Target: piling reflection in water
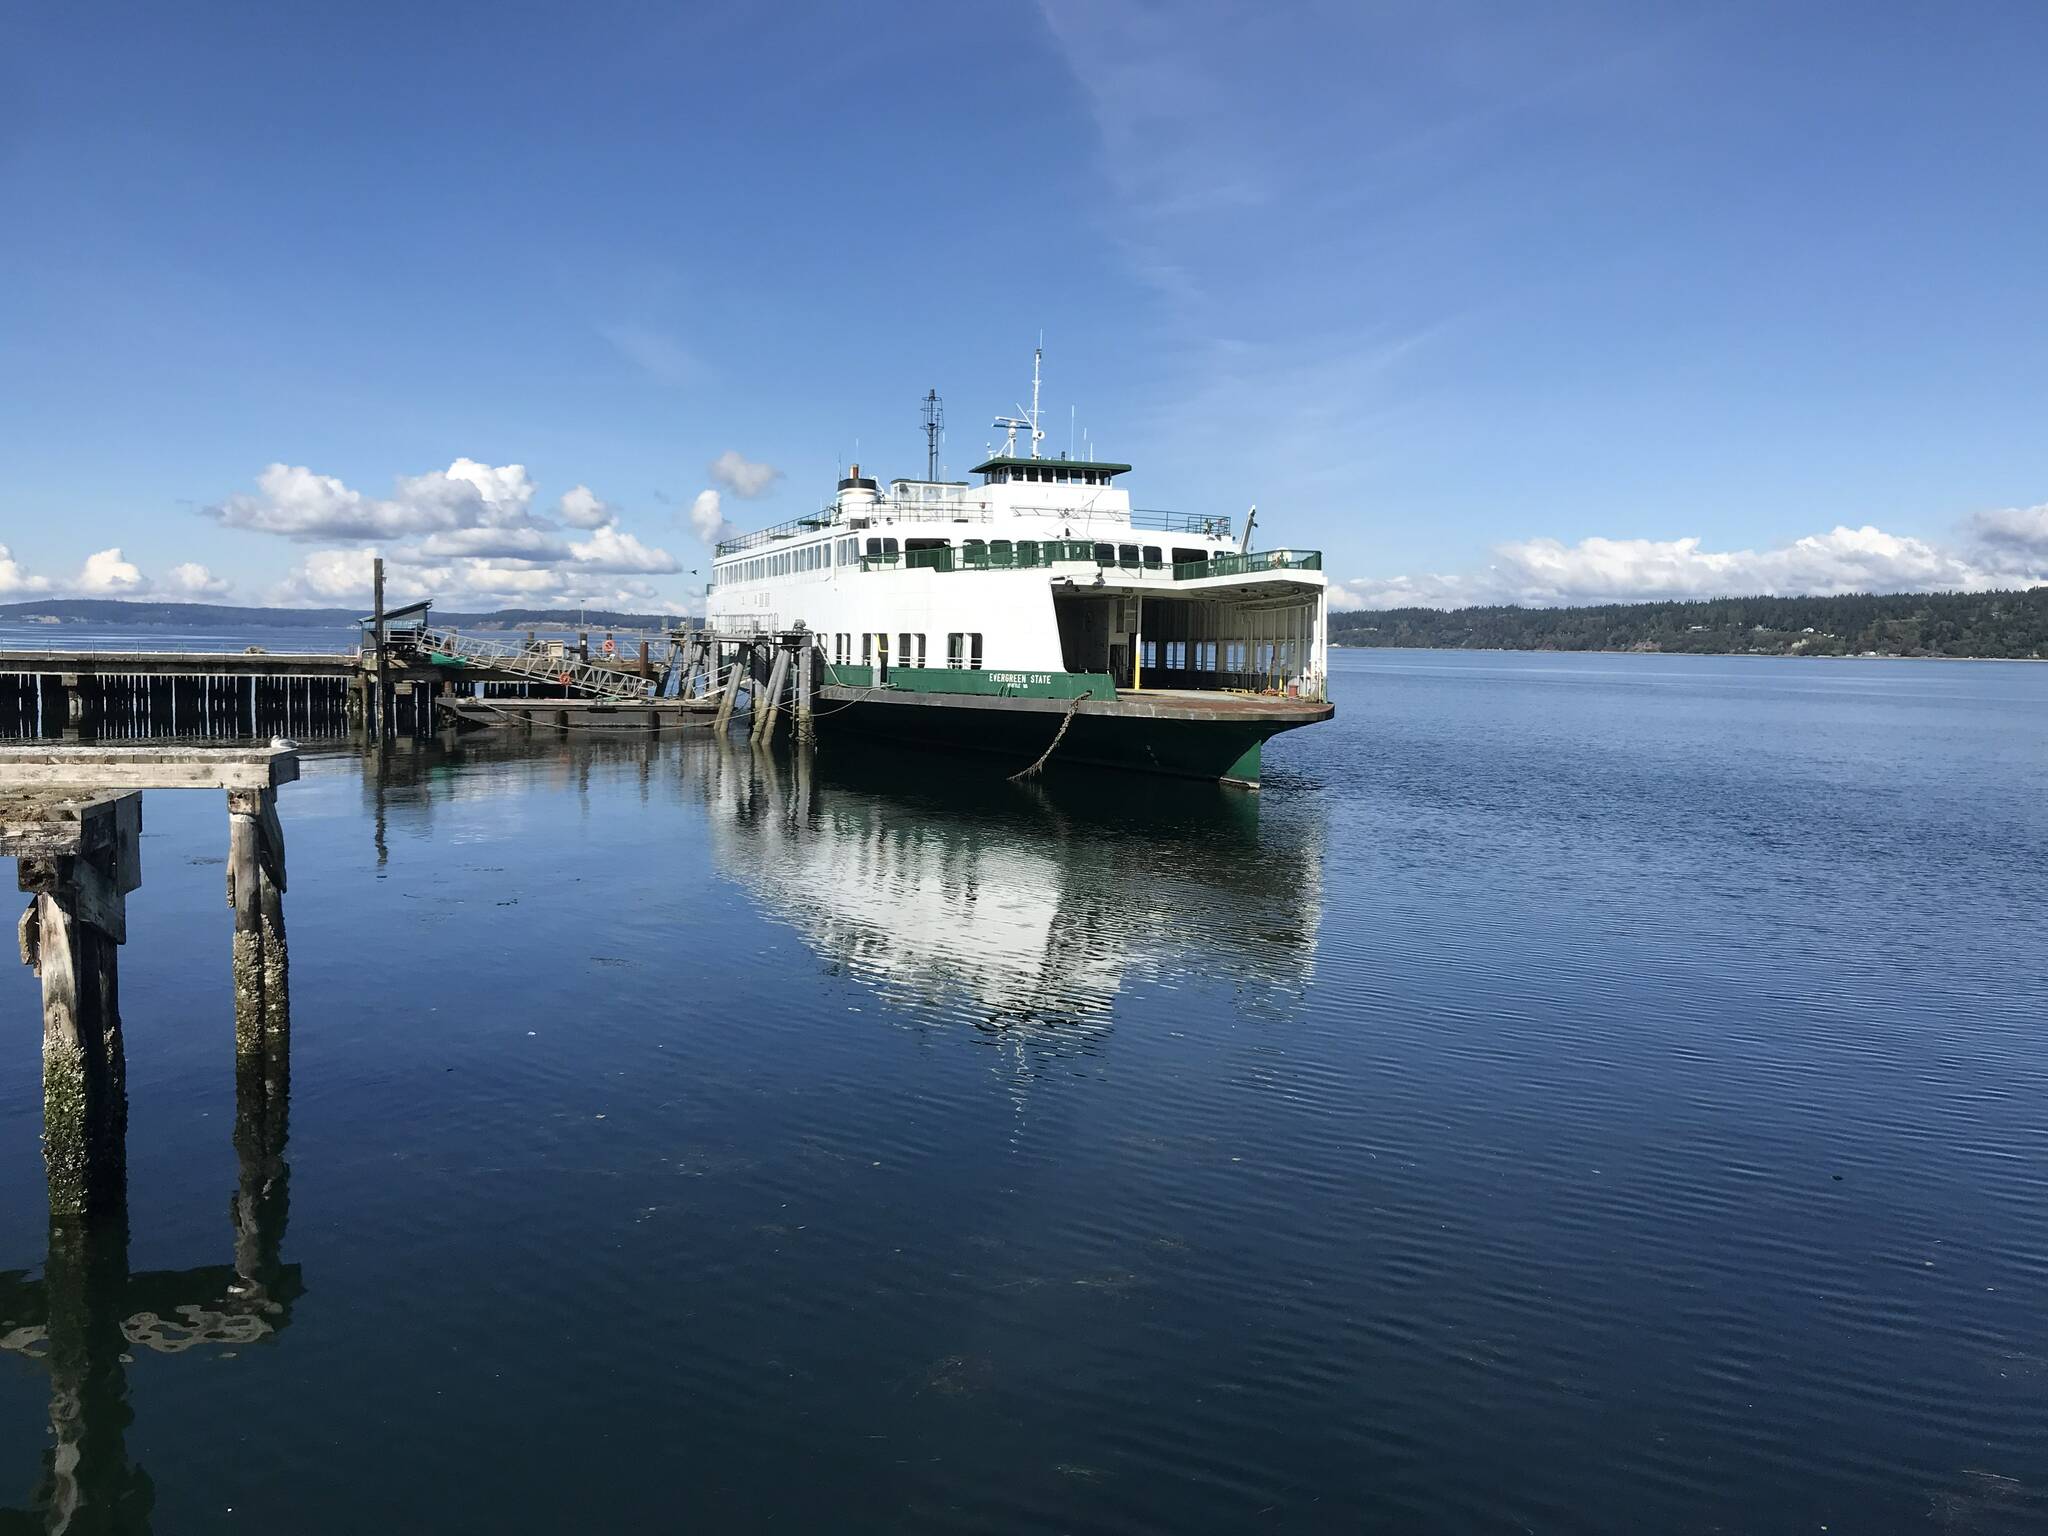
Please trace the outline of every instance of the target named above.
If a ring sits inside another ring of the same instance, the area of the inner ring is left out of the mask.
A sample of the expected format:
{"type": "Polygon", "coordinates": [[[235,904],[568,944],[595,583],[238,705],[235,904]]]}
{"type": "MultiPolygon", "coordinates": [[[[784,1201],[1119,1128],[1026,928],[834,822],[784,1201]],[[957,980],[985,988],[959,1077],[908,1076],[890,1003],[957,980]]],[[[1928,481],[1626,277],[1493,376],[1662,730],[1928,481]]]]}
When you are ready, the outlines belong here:
{"type": "Polygon", "coordinates": [[[289,1210],[285,1083],[260,1071],[238,1072],[234,1140],[239,1178],[231,1202],[231,1263],[176,1270],[132,1270],[125,1189],[109,1208],[80,1216],[52,1216],[41,1280],[25,1270],[0,1271],[0,1351],[39,1366],[50,1378],[49,1440],[26,1508],[0,1509],[0,1532],[124,1533],[149,1530],[155,1484],[128,1452],[127,1433],[136,1416],[130,1402],[126,1368],[138,1352],[218,1358],[269,1341],[290,1324],[294,1304],[305,1291],[299,1267],[281,1258],[289,1210]]]}

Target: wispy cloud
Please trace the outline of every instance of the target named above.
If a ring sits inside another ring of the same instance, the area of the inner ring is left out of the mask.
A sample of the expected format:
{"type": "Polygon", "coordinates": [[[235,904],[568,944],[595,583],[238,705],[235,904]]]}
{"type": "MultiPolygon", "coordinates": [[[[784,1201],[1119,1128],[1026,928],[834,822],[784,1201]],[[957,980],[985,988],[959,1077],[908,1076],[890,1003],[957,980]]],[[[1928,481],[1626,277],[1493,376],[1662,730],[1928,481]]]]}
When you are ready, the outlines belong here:
{"type": "Polygon", "coordinates": [[[597,333],[628,360],[657,382],[672,386],[686,384],[699,376],[701,369],[696,359],[672,335],[642,324],[626,322],[600,325],[597,333]]]}

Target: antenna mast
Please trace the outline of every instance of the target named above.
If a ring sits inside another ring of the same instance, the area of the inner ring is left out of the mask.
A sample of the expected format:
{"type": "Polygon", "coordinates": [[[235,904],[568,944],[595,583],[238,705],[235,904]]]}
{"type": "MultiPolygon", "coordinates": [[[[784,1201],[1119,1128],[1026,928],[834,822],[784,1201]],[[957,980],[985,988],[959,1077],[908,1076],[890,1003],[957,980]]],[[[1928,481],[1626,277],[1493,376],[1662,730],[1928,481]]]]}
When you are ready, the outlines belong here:
{"type": "Polygon", "coordinates": [[[1032,432],[1031,457],[1036,460],[1039,456],[1039,444],[1045,435],[1040,426],[1040,381],[1043,349],[1041,332],[1039,345],[1034,349],[1034,370],[1030,421],[1032,432]]]}
{"type": "Polygon", "coordinates": [[[1031,408],[1028,416],[996,417],[993,426],[1006,429],[1005,456],[1015,457],[1017,432],[1028,427],[1031,434],[1031,459],[1040,458],[1039,444],[1045,435],[1039,424],[1040,412],[1041,368],[1043,350],[1042,338],[1034,353],[1034,370],[1031,408]]]}
{"type": "Polygon", "coordinates": [[[924,399],[922,414],[922,429],[927,438],[927,480],[937,481],[939,444],[943,429],[944,420],[942,400],[933,388],[924,399]]]}

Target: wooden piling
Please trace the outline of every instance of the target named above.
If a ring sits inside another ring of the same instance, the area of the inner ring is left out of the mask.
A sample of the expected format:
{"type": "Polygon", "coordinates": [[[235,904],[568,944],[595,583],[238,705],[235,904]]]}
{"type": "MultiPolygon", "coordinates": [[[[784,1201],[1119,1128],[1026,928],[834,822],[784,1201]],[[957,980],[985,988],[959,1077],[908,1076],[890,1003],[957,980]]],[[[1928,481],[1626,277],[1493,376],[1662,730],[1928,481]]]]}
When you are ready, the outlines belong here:
{"type": "Polygon", "coordinates": [[[375,728],[381,735],[392,735],[387,630],[385,619],[385,578],[384,561],[381,556],[373,558],[373,601],[375,664],[376,673],[375,728]]]}
{"type": "Polygon", "coordinates": [[[736,656],[730,666],[723,691],[714,720],[714,728],[722,731],[729,723],[733,714],[744,673],[744,666],[736,656]]]}
{"type": "Polygon", "coordinates": [[[754,740],[769,742],[773,740],[779,712],[781,698],[787,679],[790,663],[790,654],[788,650],[777,647],[769,672],[765,695],[759,697],[755,708],[751,736],[754,740]]]}
{"type": "Polygon", "coordinates": [[[289,981],[282,898],[286,887],[284,843],[275,808],[275,789],[235,789],[227,791],[230,826],[229,863],[229,899],[235,911],[232,967],[236,1005],[236,1057],[238,1073],[254,1074],[281,1095],[287,1088],[289,1054],[289,981]]]}
{"type": "Polygon", "coordinates": [[[125,941],[125,894],[139,885],[140,795],[131,793],[84,802],[54,801],[39,812],[54,839],[47,852],[34,852],[34,827],[10,824],[6,841],[17,850],[19,887],[34,897],[19,926],[20,954],[43,983],[44,1151],[51,1212],[63,1216],[114,1208],[125,1186],[125,1056],[118,999],[118,946],[125,941]]]}
{"type": "Polygon", "coordinates": [[[810,745],[814,739],[813,710],[813,680],[816,652],[810,636],[805,634],[795,657],[796,677],[795,689],[796,703],[796,717],[795,738],[799,745],[810,745]]]}

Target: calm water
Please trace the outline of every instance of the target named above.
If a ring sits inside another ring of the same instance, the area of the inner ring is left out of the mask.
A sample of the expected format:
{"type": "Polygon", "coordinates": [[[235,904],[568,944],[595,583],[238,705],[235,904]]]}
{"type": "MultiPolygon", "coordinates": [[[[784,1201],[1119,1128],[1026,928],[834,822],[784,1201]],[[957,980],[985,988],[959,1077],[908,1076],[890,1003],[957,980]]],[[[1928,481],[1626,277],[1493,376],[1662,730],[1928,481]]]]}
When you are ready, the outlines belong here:
{"type": "MultiPolygon", "coordinates": [[[[126,1481],[115,1530],[501,1530],[2019,1532],[2048,1527],[2048,987],[2048,666],[1360,653],[1338,659],[1336,722],[1275,743],[1259,797],[1112,776],[1005,786],[976,761],[826,751],[808,768],[690,733],[650,743],[545,737],[318,757],[284,795],[295,1006],[288,1201],[271,1332],[167,1352],[152,1338],[93,1397],[95,1455],[126,1481]]],[[[219,796],[152,794],[122,973],[131,1087],[128,1271],[93,1294],[107,1327],[141,1307],[218,1306],[235,1241],[231,998],[219,796]]],[[[0,1335],[28,1321],[0,1357],[0,1506],[28,1507],[52,1442],[36,1309],[78,1300],[45,1267],[33,978],[9,965],[0,982],[16,1045],[0,1055],[0,1335]]]]}

